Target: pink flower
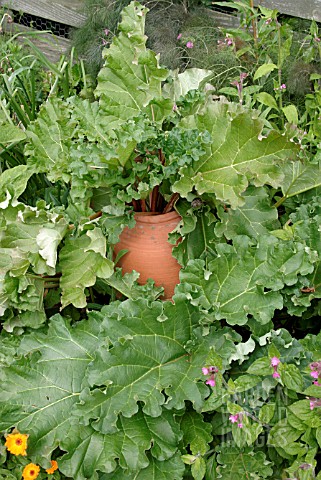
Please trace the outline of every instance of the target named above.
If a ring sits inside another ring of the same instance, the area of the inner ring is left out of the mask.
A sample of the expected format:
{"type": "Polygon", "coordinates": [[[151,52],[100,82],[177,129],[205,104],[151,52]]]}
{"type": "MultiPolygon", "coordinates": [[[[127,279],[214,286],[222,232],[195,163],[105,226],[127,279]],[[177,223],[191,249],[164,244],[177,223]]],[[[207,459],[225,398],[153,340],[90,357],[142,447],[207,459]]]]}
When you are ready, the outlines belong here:
{"type": "Polygon", "coordinates": [[[313,378],[318,379],[319,375],[320,374],[316,371],[311,371],[310,375],[311,375],[313,378]]]}
{"type": "Polygon", "coordinates": [[[202,373],[205,375],[208,375],[209,373],[209,369],[207,367],[203,367],[202,369],[202,373]]]}
{"type": "Polygon", "coordinates": [[[313,410],[315,405],[315,402],[314,401],[310,401],[310,410],[313,410]]]}
{"type": "Polygon", "coordinates": [[[182,33],[179,33],[178,37],[177,35],[177,40],[180,40],[182,37],[182,33]]]}
{"type": "Polygon", "coordinates": [[[212,374],[213,372],[216,373],[218,372],[218,368],[215,366],[211,366],[210,365],[209,370],[212,374]]]}
{"type": "Polygon", "coordinates": [[[106,36],[108,36],[110,32],[109,29],[104,29],[104,32],[106,36]]]}
{"type": "MultiPolygon", "coordinates": [[[[174,103],[172,110],[175,112],[179,109],[178,108],[176,104],[174,103]]],[[[205,375],[207,374],[203,372],[205,375]]]]}
{"type": "Polygon", "coordinates": [[[271,366],[278,366],[279,362],[280,364],[280,359],[277,357],[275,356],[271,358],[271,366]]]}
{"type": "Polygon", "coordinates": [[[231,423],[237,423],[239,418],[239,414],[234,414],[236,415],[230,415],[229,417],[229,421],[230,419],[231,423]]]}
{"type": "Polygon", "coordinates": [[[280,374],[276,371],[274,371],[274,373],[272,375],[273,378],[280,378],[280,374]]]}
{"type": "Polygon", "coordinates": [[[211,378],[209,379],[205,382],[206,384],[212,386],[210,387],[215,387],[216,383],[214,378],[211,378]]]}
{"type": "Polygon", "coordinates": [[[186,43],[186,47],[190,49],[191,49],[195,46],[194,45],[192,41],[189,41],[186,43]]]}
{"type": "Polygon", "coordinates": [[[243,423],[238,423],[238,427],[241,428],[243,428],[243,423]]]}
{"type": "Polygon", "coordinates": [[[231,38],[227,38],[226,40],[226,44],[229,46],[233,45],[233,40],[231,38]]]}
{"type": "Polygon", "coordinates": [[[317,386],[321,386],[321,385],[318,381],[314,381],[313,384],[317,386]]]}
{"type": "Polygon", "coordinates": [[[285,89],[286,89],[286,84],[282,84],[280,87],[280,90],[285,89]]]}

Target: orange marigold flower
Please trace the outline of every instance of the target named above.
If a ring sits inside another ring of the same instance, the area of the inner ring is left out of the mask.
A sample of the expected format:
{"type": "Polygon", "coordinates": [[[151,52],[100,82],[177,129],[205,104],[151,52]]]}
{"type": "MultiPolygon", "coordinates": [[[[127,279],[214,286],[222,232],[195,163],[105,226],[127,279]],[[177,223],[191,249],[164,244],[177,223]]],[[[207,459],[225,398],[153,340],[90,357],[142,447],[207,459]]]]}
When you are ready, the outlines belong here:
{"type": "Polygon", "coordinates": [[[13,434],[9,434],[6,438],[6,440],[5,445],[9,452],[15,455],[20,455],[24,456],[26,455],[27,443],[28,435],[26,434],[15,433],[13,434]]]}
{"type": "Polygon", "coordinates": [[[53,460],[51,460],[51,468],[46,469],[46,471],[48,474],[52,474],[53,473],[58,469],[58,465],[57,461],[53,460]]]}
{"type": "Polygon", "coordinates": [[[39,474],[40,470],[40,468],[38,465],[31,463],[27,465],[26,465],[24,469],[23,468],[22,476],[24,480],[33,480],[37,478],[39,474]]]}

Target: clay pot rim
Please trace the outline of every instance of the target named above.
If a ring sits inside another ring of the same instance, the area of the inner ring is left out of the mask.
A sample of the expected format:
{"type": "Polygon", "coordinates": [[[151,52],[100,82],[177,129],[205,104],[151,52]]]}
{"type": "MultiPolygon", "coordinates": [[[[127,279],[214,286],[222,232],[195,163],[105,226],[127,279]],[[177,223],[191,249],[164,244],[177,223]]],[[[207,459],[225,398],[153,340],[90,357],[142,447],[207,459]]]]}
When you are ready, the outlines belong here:
{"type": "Polygon", "coordinates": [[[172,220],[176,219],[178,220],[181,218],[179,214],[174,210],[173,211],[163,214],[165,213],[153,212],[135,212],[134,217],[136,221],[137,222],[142,223],[146,223],[150,224],[157,223],[157,224],[161,223],[165,223],[172,220]]]}

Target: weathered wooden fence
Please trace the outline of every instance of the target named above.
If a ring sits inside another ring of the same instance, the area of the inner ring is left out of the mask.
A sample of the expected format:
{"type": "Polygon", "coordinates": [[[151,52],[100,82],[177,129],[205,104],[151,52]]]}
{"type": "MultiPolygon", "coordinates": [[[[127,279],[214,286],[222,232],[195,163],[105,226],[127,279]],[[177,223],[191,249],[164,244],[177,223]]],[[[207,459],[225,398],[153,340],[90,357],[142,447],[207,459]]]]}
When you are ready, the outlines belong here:
{"type": "Polygon", "coordinates": [[[48,0],[0,0],[0,5],[13,13],[15,19],[13,23],[6,23],[6,30],[14,33],[21,32],[23,40],[23,34],[28,35],[34,31],[38,31],[36,37],[29,37],[37,47],[41,49],[50,60],[54,62],[58,60],[61,54],[66,53],[70,45],[68,37],[68,30],[73,27],[78,27],[82,25],[86,19],[85,15],[81,13],[84,6],[84,0],[59,0],[59,2],[48,0]],[[58,32],[54,35],[47,33],[41,32],[41,30],[55,30],[58,32]]]}
{"type": "Polygon", "coordinates": [[[297,17],[308,19],[313,19],[321,23],[321,0],[258,0],[254,1],[254,5],[261,5],[267,8],[271,9],[275,9],[282,13],[292,16],[297,17]]]}
{"type": "MultiPolygon", "coordinates": [[[[29,16],[30,26],[25,26],[21,21],[8,24],[7,28],[14,32],[30,33],[30,27],[34,27],[37,31],[37,25],[41,19],[49,22],[48,30],[50,30],[50,21],[57,26],[66,26],[66,31],[71,27],[78,27],[83,24],[86,18],[82,12],[84,5],[84,0],[58,0],[60,2],[48,0],[0,0],[0,6],[7,8],[14,13],[24,16],[29,16]]],[[[307,19],[312,19],[321,22],[321,0],[254,0],[254,5],[261,5],[268,8],[277,10],[281,13],[296,17],[307,19]]],[[[57,60],[61,54],[66,52],[70,44],[67,35],[60,35],[58,27],[58,34],[54,35],[44,33],[37,35],[37,39],[32,41],[53,61],[57,60]]],[[[237,17],[223,12],[215,10],[215,0],[213,2],[214,11],[209,11],[215,25],[225,27],[231,26],[235,27],[239,24],[237,17]]]]}

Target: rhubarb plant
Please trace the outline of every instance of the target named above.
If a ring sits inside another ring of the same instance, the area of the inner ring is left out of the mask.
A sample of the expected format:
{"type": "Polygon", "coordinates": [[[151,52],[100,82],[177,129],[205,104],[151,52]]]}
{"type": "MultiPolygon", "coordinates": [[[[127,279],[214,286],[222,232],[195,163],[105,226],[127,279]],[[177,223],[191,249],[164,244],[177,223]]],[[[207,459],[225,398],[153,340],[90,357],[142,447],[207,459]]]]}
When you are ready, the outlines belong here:
{"type": "Polygon", "coordinates": [[[318,466],[321,444],[321,341],[318,325],[320,290],[320,168],[310,152],[297,142],[292,128],[271,129],[262,113],[214,94],[209,71],[169,72],[161,66],[157,54],[147,49],[144,25],[147,9],[134,1],[124,9],[118,34],[106,51],[93,102],[73,96],[64,100],[51,95],[25,133],[2,122],[3,144],[24,143],[26,164],[5,170],[0,177],[0,313],[1,317],[0,352],[2,395],[0,399],[0,430],[5,434],[0,449],[0,478],[42,478],[85,480],[137,479],[142,480],[184,479],[285,478],[307,480],[321,477],[318,466]],[[138,271],[124,275],[114,264],[113,247],[125,226],[134,226],[134,212],[163,213],[175,208],[183,219],[170,235],[174,255],[182,266],[173,301],[161,301],[162,290],[149,281],[140,286],[138,271]],[[42,178],[48,187],[30,192],[32,178],[42,178]],[[25,445],[14,444],[18,432],[25,445]]]}

